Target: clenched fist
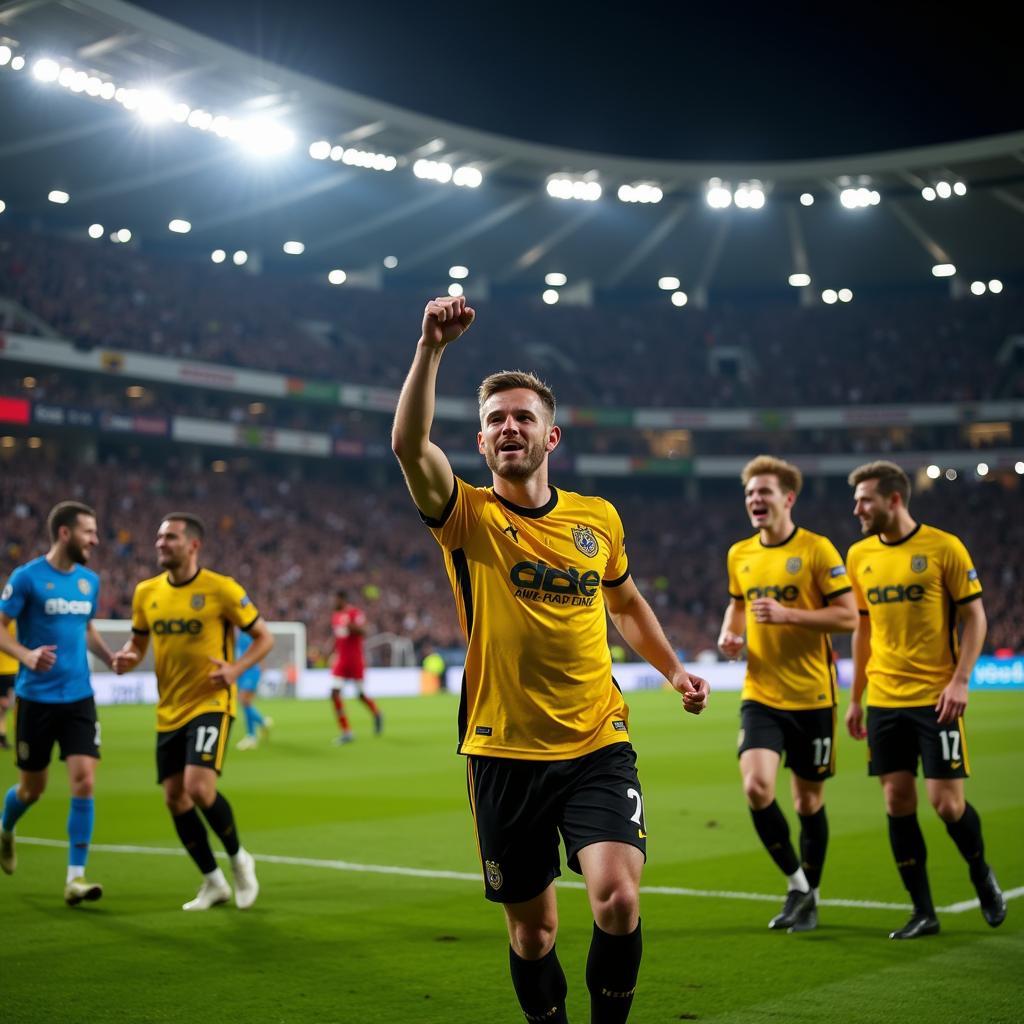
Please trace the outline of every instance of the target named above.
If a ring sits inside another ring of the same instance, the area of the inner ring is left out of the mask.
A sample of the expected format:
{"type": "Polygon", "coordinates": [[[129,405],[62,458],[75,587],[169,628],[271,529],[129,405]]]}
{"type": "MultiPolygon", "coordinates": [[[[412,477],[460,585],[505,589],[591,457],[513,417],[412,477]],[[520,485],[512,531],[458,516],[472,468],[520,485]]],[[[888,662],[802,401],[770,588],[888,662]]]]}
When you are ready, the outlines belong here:
{"type": "Polygon", "coordinates": [[[457,297],[438,297],[428,302],[425,308],[422,326],[422,339],[425,344],[434,347],[441,348],[460,337],[472,324],[475,318],[475,312],[468,304],[464,296],[457,297]]]}

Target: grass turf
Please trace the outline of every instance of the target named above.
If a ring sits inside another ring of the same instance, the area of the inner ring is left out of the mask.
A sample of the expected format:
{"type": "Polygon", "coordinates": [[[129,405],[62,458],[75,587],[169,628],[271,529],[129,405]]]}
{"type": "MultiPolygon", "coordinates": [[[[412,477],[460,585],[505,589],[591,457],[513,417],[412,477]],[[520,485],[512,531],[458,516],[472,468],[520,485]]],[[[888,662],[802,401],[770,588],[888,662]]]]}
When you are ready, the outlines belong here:
{"type": "MultiPolygon", "coordinates": [[[[15,877],[0,876],[0,1019],[6,1024],[194,1024],[198,1021],[273,1024],[344,1022],[516,1022],[522,1019],[509,982],[501,911],[483,899],[481,881],[411,877],[262,862],[260,901],[246,914],[231,906],[191,915],[178,908],[197,888],[198,874],[184,855],[93,851],[88,873],[107,887],[102,902],[72,910],[61,903],[65,850],[23,842],[15,877]]],[[[1002,929],[990,930],[976,909],[942,915],[942,935],[906,944],[891,943],[885,933],[906,919],[906,910],[823,907],[818,932],[795,936],[767,932],[765,925],[778,903],[649,893],[642,900],[646,953],[631,1021],[776,1022],[1015,1022],[1021,1020],[1024,901],[1014,901],[1002,929]]],[[[351,747],[332,748],[332,719],[327,705],[283,701],[264,705],[277,721],[272,743],[252,752],[230,751],[222,787],[234,806],[242,840],[253,853],[465,872],[478,872],[462,762],[454,754],[455,698],[384,701],[386,733],[375,739],[362,707],[351,706],[358,739],[351,747]]],[[[756,840],[739,787],[734,755],[738,698],[719,694],[701,720],[683,715],[671,693],[633,694],[631,723],[646,800],[650,855],[644,885],[782,895],[781,878],[756,840]]],[[[982,815],[988,853],[1005,889],[1024,884],[1024,752],[1019,741],[1024,703],[1019,695],[974,695],[967,719],[972,773],[967,794],[982,815]]],[[[831,840],[822,897],[906,903],[888,847],[879,786],[865,775],[863,746],[838,737],[839,775],[827,787],[831,840]]],[[[154,779],[151,708],[102,708],[104,755],[98,776],[96,842],[174,850],[178,844],[154,779]]],[[[583,891],[563,888],[558,950],[570,984],[569,1019],[589,1019],[583,974],[592,921],[583,891]]],[[[919,815],[929,846],[933,893],[940,906],[974,897],[962,861],[930,807],[919,815]]],[[[22,837],[65,838],[67,782],[62,766],[54,766],[50,792],[18,824],[22,837]]],[[[783,772],[779,800],[794,822],[783,772]]],[[[16,778],[9,760],[0,771],[4,789],[16,778]]]]}

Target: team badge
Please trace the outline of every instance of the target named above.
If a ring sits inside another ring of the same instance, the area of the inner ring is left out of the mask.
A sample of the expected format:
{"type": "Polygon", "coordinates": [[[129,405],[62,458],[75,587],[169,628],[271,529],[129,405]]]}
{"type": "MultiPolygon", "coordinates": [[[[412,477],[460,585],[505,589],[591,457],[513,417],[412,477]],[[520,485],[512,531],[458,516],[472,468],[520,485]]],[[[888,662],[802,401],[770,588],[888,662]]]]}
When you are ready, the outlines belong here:
{"type": "Polygon", "coordinates": [[[78,579],[77,584],[78,588],[81,594],[88,596],[91,592],[91,586],[88,580],[84,579],[78,579]]]}
{"type": "Polygon", "coordinates": [[[787,573],[794,575],[798,574],[802,567],[802,558],[795,556],[787,559],[786,566],[785,566],[787,573]]]}
{"type": "Polygon", "coordinates": [[[197,611],[203,609],[205,605],[205,595],[200,594],[196,594],[191,597],[190,603],[192,608],[197,611]]]}
{"type": "Polygon", "coordinates": [[[6,601],[10,599],[13,594],[13,587],[9,582],[3,589],[2,594],[0,594],[0,599],[6,601]]]}
{"type": "Polygon", "coordinates": [[[593,557],[598,553],[599,547],[598,541],[593,532],[592,528],[585,526],[572,527],[572,533],[575,546],[581,553],[588,557],[593,557]]]}
{"type": "Polygon", "coordinates": [[[914,573],[923,573],[927,568],[928,561],[926,555],[913,555],[911,561],[911,568],[914,573]]]}
{"type": "Polygon", "coordinates": [[[503,884],[503,876],[499,865],[495,862],[489,860],[485,862],[486,875],[487,881],[491,888],[496,891],[500,890],[503,884]]]}

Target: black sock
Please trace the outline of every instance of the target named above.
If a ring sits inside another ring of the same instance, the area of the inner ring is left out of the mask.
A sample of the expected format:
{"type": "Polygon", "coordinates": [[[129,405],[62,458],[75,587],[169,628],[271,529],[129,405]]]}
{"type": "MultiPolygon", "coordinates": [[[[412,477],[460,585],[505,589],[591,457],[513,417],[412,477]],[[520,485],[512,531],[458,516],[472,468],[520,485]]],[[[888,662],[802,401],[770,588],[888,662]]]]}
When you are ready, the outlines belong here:
{"type": "Polygon", "coordinates": [[[779,807],[777,801],[773,801],[770,805],[760,810],[751,809],[751,814],[757,833],[768,852],[782,872],[788,876],[796,872],[800,865],[790,840],[789,826],[783,813],[779,807]]]}
{"type": "Polygon", "coordinates": [[[967,802],[963,816],[956,822],[946,822],[947,832],[956,844],[961,854],[968,864],[971,881],[976,884],[984,880],[990,871],[984,856],[984,844],[982,836],[980,819],[975,809],[967,802]]]}
{"type": "Polygon", "coordinates": [[[203,813],[211,827],[221,840],[229,856],[233,856],[238,853],[240,846],[232,810],[229,804],[222,794],[218,793],[213,803],[207,808],[203,808],[203,813]]]}
{"type": "Polygon", "coordinates": [[[175,827],[180,840],[187,851],[203,874],[208,874],[216,869],[216,862],[210,846],[206,829],[194,807],[181,815],[172,815],[175,827]]]}
{"type": "Polygon", "coordinates": [[[595,924],[586,969],[586,979],[591,998],[591,1024],[624,1024],[629,1014],[637,982],[642,953],[641,927],[639,921],[636,929],[628,935],[613,935],[605,932],[595,924]]]}
{"type": "Polygon", "coordinates": [[[815,814],[806,816],[800,815],[801,830],[800,837],[801,864],[811,888],[816,889],[820,884],[829,837],[828,821],[824,805],[815,814]]]}
{"type": "Polygon", "coordinates": [[[903,816],[888,816],[890,842],[893,854],[904,885],[911,897],[916,909],[934,915],[934,910],[926,868],[926,848],[924,838],[919,826],[916,813],[903,816]]]}
{"type": "Polygon", "coordinates": [[[527,1021],[541,1021],[545,1024],[567,1024],[565,1001],[567,990],[566,980],[554,947],[543,957],[538,960],[524,960],[510,947],[509,954],[511,975],[515,991],[527,1021]]]}

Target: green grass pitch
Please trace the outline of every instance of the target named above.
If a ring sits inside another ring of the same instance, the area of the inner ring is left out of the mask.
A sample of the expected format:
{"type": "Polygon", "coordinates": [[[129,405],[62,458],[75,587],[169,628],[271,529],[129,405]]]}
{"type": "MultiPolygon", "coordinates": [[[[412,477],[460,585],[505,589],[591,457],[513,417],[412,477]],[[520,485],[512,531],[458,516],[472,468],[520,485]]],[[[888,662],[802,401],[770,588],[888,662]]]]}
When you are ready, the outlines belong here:
{"type": "MultiPolygon", "coordinates": [[[[478,871],[462,761],[454,753],[455,697],[385,701],[386,734],[374,739],[362,707],[351,703],[357,743],[336,749],[329,705],[281,701],[264,705],[277,721],[272,743],[253,752],[230,751],[221,787],[234,805],[243,843],[257,855],[310,859],[309,865],[265,860],[258,865],[263,892],[251,912],[226,907],[185,915],[179,905],[194,894],[199,874],[183,855],[103,849],[118,845],[173,851],[178,844],[153,776],[152,708],[102,708],[104,746],[97,787],[97,823],[89,874],[107,887],[102,902],[70,910],[62,904],[64,849],[22,842],[15,876],[0,876],[0,1020],[7,1024],[223,1024],[327,1024],[331,1022],[518,1022],[522,1019],[511,988],[501,910],[483,900],[482,881],[332,869],[325,861],[474,873],[478,871]]],[[[741,794],[734,756],[738,700],[734,694],[716,695],[702,719],[685,716],[669,692],[632,694],[631,726],[646,798],[650,850],[645,886],[777,895],[772,901],[650,892],[642,897],[645,957],[631,1021],[778,1022],[1010,1023],[1024,1020],[1024,900],[1014,900],[1003,928],[990,930],[976,909],[942,914],[942,935],[901,945],[885,936],[908,916],[904,909],[823,906],[819,931],[797,936],[767,932],[766,924],[782,897],[781,879],[756,840],[741,794]]],[[[1005,889],[1024,885],[1024,696],[975,695],[966,719],[973,775],[967,793],[982,815],[989,856],[1005,889]]],[[[879,786],[866,777],[863,746],[839,737],[839,774],[828,787],[831,840],[822,898],[906,903],[888,847],[879,786]]],[[[570,983],[569,1019],[588,1020],[584,967],[591,925],[584,892],[563,887],[558,951],[570,983]]],[[[929,806],[921,812],[936,903],[947,906],[973,897],[964,865],[929,806]]],[[[58,764],[48,794],[18,825],[22,838],[65,839],[67,778],[58,764]]],[[[6,790],[16,772],[5,758],[0,783],[6,790]]],[[[793,821],[784,772],[780,801],[793,821]]]]}

